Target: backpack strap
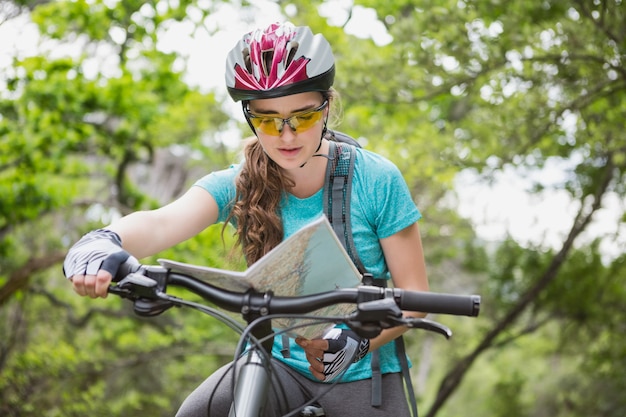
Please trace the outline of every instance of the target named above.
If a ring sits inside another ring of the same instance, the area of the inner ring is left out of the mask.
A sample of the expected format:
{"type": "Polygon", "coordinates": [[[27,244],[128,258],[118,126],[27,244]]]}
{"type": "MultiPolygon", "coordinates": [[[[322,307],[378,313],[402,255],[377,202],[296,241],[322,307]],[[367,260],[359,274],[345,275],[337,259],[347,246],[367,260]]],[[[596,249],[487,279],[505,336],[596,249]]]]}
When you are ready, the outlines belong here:
{"type": "MultiPolygon", "coordinates": [[[[325,202],[324,211],[334,231],[348,254],[363,277],[363,284],[386,287],[388,280],[372,278],[372,274],[368,274],[358,255],[352,234],[350,216],[350,200],[356,151],[354,146],[361,147],[354,139],[340,132],[329,131],[329,160],[327,168],[323,200],[325,202]]],[[[403,337],[399,336],[394,342],[396,347],[396,353],[400,362],[408,394],[413,417],[417,417],[417,407],[407,360],[403,337]]],[[[377,349],[372,352],[371,362],[372,370],[372,389],[371,406],[376,407],[382,406],[382,373],[380,367],[380,357],[379,350],[377,349]]]]}
{"type": "Polygon", "coordinates": [[[412,412],[412,417],[418,417],[417,403],[410,373],[408,363],[405,347],[404,338],[401,334],[401,336],[395,339],[394,342],[395,343],[397,356],[400,362],[401,367],[408,395],[408,399],[412,412]]]}
{"type": "Polygon", "coordinates": [[[351,191],[355,157],[355,148],[351,146],[345,146],[331,140],[329,143],[330,147],[329,152],[331,158],[327,166],[326,177],[323,200],[327,203],[324,208],[324,212],[337,236],[348,254],[361,274],[366,272],[364,267],[359,257],[352,237],[351,222],[347,221],[350,215],[350,197],[351,191]]]}
{"type": "Polygon", "coordinates": [[[328,130],[326,138],[330,141],[345,143],[352,145],[355,147],[360,148],[361,146],[359,142],[350,136],[344,133],[337,131],[332,130],[328,130]]]}

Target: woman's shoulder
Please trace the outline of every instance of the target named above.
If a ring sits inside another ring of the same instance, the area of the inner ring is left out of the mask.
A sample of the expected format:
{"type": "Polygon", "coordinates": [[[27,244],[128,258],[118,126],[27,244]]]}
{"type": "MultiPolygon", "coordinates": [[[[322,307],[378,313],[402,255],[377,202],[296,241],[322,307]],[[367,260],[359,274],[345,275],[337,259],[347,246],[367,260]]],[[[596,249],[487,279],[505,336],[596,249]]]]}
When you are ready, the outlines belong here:
{"type": "Polygon", "coordinates": [[[233,164],[228,167],[220,170],[213,171],[209,173],[197,180],[196,185],[205,185],[226,182],[232,182],[234,178],[241,169],[241,164],[233,164]]]}
{"type": "Polygon", "coordinates": [[[395,163],[386,157],[367,149],[358,147],[356,148],[355,170],[366,173],[370,176],[376,177],[381,176],[387,176],[391,174],[396,175],[400,175],[400,171],[395,163]]]}
{"type": "Polygon", "coordinates": [[[357,148],[353,181],[352,203],[362,211],[368,220],[369,224],[375,225],[377,236],[381,238],[390,236],[419,219],[420,215],[416,207],[407,184],[399,168],[389,159],[384,156],[366,149],[357,148]]]}
{"type": "Polygon", "coordinates": [[[233,164],[227,168],[220,170],[214,171],[198,179],[194,185],[202,188],[209,192],[218,202],[218,204],[225,204],[234,197],[235,191],[235,179],[242,166],[238,164],[233,164]]]}
{"type": "Polygon", "coordinates": [[[377,200],[384,200],[405,189],[406,187],[406,182],[401,172],[394,162],[382,155],[366,149],[360,148],[356,148],[356,154],[352,185],[361,193],[370,197],[375,196],[377,200]]]}

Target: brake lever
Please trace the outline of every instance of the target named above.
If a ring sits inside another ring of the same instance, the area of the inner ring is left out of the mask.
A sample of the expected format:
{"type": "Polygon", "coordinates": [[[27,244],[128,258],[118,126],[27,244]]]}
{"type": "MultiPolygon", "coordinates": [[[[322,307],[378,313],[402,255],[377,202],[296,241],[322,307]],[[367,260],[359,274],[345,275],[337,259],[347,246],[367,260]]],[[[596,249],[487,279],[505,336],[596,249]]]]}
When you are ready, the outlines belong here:
{"type": "Polygon", "coordinates": [[[139,298],[158,299],[159,290],[157,281],[138,273],[131,273],[121,280],[115,285],[110,285],[108,291],[121,297],[135,300],[139,298]]]}
{"type": "Polygon", "coordinates": [[[422,318],[409,317],[401,319],[401,320],[404,325],[408,327],[413,328],[421,329],[434,332],[440,334],[448,340],[452,335],[452,331],[448,327],[436,322],[428,319],[422,318]]]}
{"type": "Polygon", "coordinates": [[[134,310],[137,315],[144,316],[157,316],[175,305],[174,301],[170,298],[164,298],[159,283],[155,280],[139,273],[131,273],[121,280],[115,285],[109,286],[109,292],[134,301],[134,310]]]}
{"type": "Polygon", "coordinates": [[[369,339],[376,337],[386,328],[394,327],[394,323],[402,319],[402,312],[395,302],[392,298],[382,298],[358,303],[357,309],[346,322],[351,329],[360,336],[369,339]]]}

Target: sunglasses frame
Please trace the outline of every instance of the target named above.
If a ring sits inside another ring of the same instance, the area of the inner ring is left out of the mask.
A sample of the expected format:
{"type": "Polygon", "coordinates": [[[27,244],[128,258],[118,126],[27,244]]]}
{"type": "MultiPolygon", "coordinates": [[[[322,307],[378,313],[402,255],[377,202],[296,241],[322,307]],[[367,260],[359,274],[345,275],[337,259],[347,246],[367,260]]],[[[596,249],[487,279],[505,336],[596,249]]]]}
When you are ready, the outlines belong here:
{"type": "Polygon", "coordinates": [[[294,127],[291,121],[294,118],[303,116],[308,114],[321,112],[328,106],[329,102],[328,100],[324,100],[324,102],[319,106],[315,108],[296,113],[287,118],[277,117],[265,115],[256,115],[251,112],[248,106],[244,107],[244,113],[249,123],[254,129],[271,136],[280,136],[284,129],[286,123],[294,133],[302,133],[312,128],[317,121],[309,127],[299,132],[297,127],[294,127]],[[271,119],[276,124],[280,123],[280,127],[275,130],[279,133],[276,135],[264,131],[260,128],[255,128],[252,122],[253,119],[271,119]]]}

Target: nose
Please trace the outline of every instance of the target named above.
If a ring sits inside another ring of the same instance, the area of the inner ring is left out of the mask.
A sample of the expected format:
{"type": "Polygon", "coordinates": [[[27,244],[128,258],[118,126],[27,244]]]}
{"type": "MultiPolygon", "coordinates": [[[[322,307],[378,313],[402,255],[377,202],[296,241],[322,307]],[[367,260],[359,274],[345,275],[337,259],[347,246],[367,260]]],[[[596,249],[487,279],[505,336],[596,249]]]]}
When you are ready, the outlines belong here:
{"type": "Polygon", "coordinates": [[[281,133],[280,131],[280,136],[281,140],[286,141],[291,141],[296,138],[296,133],[294,129],[293,130],[290,123],[284,123],[283,126],[281,133]]]}

